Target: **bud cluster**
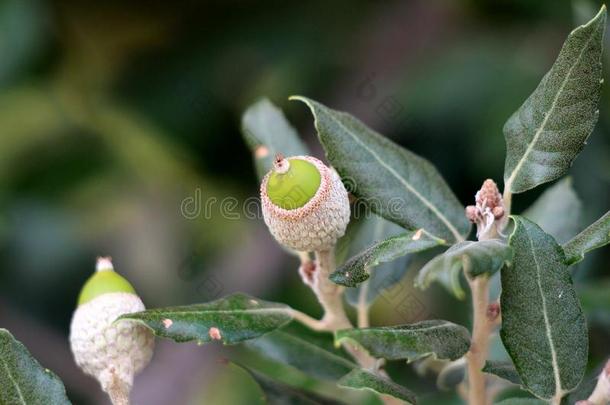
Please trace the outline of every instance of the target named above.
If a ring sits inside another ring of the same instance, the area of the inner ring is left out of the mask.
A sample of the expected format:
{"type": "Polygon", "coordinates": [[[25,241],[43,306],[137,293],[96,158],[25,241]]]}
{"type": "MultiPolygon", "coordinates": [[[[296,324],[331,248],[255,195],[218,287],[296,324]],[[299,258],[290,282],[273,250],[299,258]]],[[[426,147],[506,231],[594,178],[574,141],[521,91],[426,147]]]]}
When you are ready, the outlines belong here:
{"type": "Polygon", "coordinates": [[[475,205],[466,206],[466,215],[469,220],[477,226],[477,236],[479,240],[490,239],[497,237],[498,232],[497,225],[498,221],[504,217],[505,213],[505,209],[502,197],[495,182],[490,179],[486,179],[481,188],[475,195],[475,205]]]}

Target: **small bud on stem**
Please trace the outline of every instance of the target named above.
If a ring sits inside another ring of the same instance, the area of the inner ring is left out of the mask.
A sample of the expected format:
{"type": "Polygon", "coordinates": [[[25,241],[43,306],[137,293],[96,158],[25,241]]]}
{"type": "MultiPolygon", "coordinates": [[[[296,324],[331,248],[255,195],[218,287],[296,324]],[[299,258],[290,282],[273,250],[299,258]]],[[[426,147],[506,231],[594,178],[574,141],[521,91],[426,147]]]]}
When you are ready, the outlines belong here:
{"type": "Polygon", "coordinates": [[[499,302],[496,301],[489,304],[487,308],[487,318],[490,323],[494,324],[498,322],[499,321],[500,313],[501,311],[499,302]]]}
{"type": "Polygon", "coordinates": [[[486,179],[481,188],[475,195],[475,205],[466,206],[466,216],[469,220],[477,225],[477,236],[479,240],[486,240],[496,238],[499,232],[498,227],[498,221],[502,219],[506,213],[502,196],[500,193],[496,184],[492,179],[486,179]]]}

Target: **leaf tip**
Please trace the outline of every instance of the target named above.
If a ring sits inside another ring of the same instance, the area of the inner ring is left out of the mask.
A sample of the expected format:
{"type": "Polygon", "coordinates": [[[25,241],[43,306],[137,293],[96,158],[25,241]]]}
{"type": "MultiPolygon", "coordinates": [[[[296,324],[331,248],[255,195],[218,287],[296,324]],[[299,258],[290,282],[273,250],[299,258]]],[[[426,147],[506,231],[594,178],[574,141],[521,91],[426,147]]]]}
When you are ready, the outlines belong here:
{"type": "Polygon", "coordinates": [[[289,101],[301,101],[307,103],[308,99],[306,97],[299,95],[290,95],[288,98],[289,101]]]}
{"type": "Polygon", "coordinates": [[[314,100],[311,99],[307,97],[300,95],[292,95],[287,98],[291,101],[298,101],[302,102],[307,105],[307,106],[312,112],[315,116],[315,110],[320,104],[314,100]]]}
{"type": "Polygon", "coordinates": [[[607,14],[607,9],[605,3],[600,7],[600,9],[598,12],[590,21],[583,25],[583,27],[586,27],[590,25],[599,21],[600,22],[605,23],[606,18],[607,14]]]}

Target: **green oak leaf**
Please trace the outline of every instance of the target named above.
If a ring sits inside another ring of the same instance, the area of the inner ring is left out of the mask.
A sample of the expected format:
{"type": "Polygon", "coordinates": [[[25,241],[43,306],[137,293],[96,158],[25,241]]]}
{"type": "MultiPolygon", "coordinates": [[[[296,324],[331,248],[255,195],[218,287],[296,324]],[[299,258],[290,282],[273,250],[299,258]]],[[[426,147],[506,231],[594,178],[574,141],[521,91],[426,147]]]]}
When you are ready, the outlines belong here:
{"type": "Polygon", "coordinates": [[[495,375],[512,383],[517,385],[521,385],[522,383],[518,373],[514,365],[509,361],[499,361],[487,360],[482,370],[483,371],[495,375]]]}
{"type": "Polygon", "coordinates": [[[287,364],[310,376],[321,379],[335,381],[359,366],[351,360],[344,357],[340,351],[332,348],[326,347],[316,342],[314,338],[290,331],[278,330],[254,340],[248,341],[246,345],[250,348],[264,356],[280,363],[287,364]]]}
{"type": "Polygon", "coordinates": [[[273,405],[337,405],[343,404],[342,402],[323,396],[319,394],[294,387],[274,379],[250,368],[242,365],[237,365],[247,371],[260,387],[268,404],[273,405]]]}
{"type": "Polygon", "coordinates": [[[601,247],[610,243],[610,210],[608,212],[572,239],[563,245],[563,249],[566,257],[566,263],[570,265],[577,263],[584,259],[584,255],[588,252],[597,248],[601,247]]]}
{"type": "Polygon", "coordinates": [[[292,312],[291,308],[283,304],[264,301],[245,294],[237,293],[208,303],[153,309],[125,315],[119,318],[137,321],[147,326],[158,336],[171,339],[177,342],[186,342],[195,340],[200,344],[218,340],[226,344],[232,344],[256,338],[283,326],[292,321],[292,312]]]}
{"type": "Polygon", "coordinates": [[[70,404],[63,384],[57,376],[49,370],[41,366],[37,360],[33,358],[25,346],[14,338],[12,334],[6,329],[0,329],[0,404],[30,405],[43,404],[70,404]]]}
{"type": "Polygon", "coordinates": [[[345,340],[351,340],[356,342],[376,357],[381,357],[391,360],[399,360],[404,359],[411,362],[431,355],[438,359],[454,360],[463,356],[468,350],[470,346],[470,336],[468,330],[462,326],[443,320],[427,320],[418,323],[394,326],[342,330],[335,332],[335,340],[338,345],[345,340]]]}
{"type": "Polygon", "coordinates": [[[431,163],[396,144],[372,130],[350,114],[330,109],[315,101],[301,96],[295,96],[290,99],[302,101],[310,108],[315,120],[314,124],[329,161],[345,182],[351,185],[351,192],[367,204],[375,213],[408,229],[423,229],[439,238],[452,242],[461,240],[470,232],[470,225],[464,214],[464,209],[435,167],[431,163]]]}
{"type": "Polygon", "coordinates": [[[546,190],[522,215],[539,225],[543,230],[552,236],[560,243],[565,242],[575,235],[580,228],[580,221],[582,209],[582,205],[572,185],[572,179],[567,177],[546,190]]]}
{"type": "Polygon", "coordinates": [[[550,71],[546,74],[536,89],[524,103],[509,119],[504,127],[507,150],[504,175],[505,189],[513,193],[520,193],[560,177],[569,169],[573,161],[583,148],[597,121],[602,79],[602,67],[601,60],[603,39],[606,23],[606,9],[603,5],[600,12],[588,23],[575,29],[570,33],[550,71]]]}
{"type": "Polygon", "coordinates": [[[382,263],[389,262],[407,254],[423,251],[443,244],[445,242],[429,234],[422,229],[422,230],[408,232],[394,236],[376,243],[366,249],[359,254],[349,259],[338,269],[330,275],[330,279],[335,283],[350,287],[355,287],[360,283],[366,281],[369,277],[368,269],[382,263]]]}
{"type": "Polygon", "coordinates": [[[514,257],[511,265],[504,267],[501,272],[502,293],[501,297],[502,319],[501,338],[518,372],[524,387],[541,399],[548,400],[561,398],[577,386],[583,377],[587,362],[588,342],[587,327],[564,257],[563,251],[553,238],[532,222],[522,217],[513,216],[514,229],[508,240],[514,251],[514,257]]]}
{"type": "Polygon", "coordinates": [[[281,110],[264,97],[248,107],[242,117],[241,125],[243,137],[253,154],[258,176],[260,180],[272,167],[273,160],[278,153],[283,154],[285,157],[310,154],[307,148],[300,138],[297,132],[288,121],[281,110]]]}
{"type": "Polygon", "coordinates": [[[511,261],[513,254],[512,250],[507,244],[500,240],[493,239],[481,241],[464,241],[452,246],[446,251],[429,262],[421,269],[415,281],[415,285],[423,290],[436,280],[445,281],[445,286],[449,285],[452,291],[457,298],[463,299],[465,295],[459,283],[459,275],[466,262],[470,277],[485,275],[490,276],[502,268],[504,264],[511,261]]]}
{"type": "Polygon", "coordinates": [[[416,399],[415,394],[406,388],[384,377],[362,369],[354,369],[338,381],[338,386],[354,389],[366,389],[382,395],[388,395],[402,400],[409,404],[416,404],[416,399]]]}
{"type": "MultiPolygon", "coordinates": [[[[336,248],[338,258],[337,262],[341,264],[345,262],[345,258],[355,256],[374,243],[405,232],[404,228],[369,211],[362,216],[352,210],[353,217],[348,225],[345,236],[340,239],[336,248]]],[[[371,305],[380,294],[402,280],[407,272],[410,265],[413,261],[414,255],[407,254],[390,261],[367,268],[370,278],[356,287],[345,289],[345,295],[348,303],[355,307],[362,305],[371,305]]]]}

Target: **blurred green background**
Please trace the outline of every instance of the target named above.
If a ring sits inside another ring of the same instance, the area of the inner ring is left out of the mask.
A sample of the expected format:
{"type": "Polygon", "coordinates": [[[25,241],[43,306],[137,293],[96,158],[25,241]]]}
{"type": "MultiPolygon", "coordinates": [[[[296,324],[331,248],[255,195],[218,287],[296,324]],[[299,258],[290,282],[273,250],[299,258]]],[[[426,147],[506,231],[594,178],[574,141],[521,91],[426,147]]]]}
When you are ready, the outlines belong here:
{"type": "MultiPolygon", "coordinates": [[[[67,334],[78,291],[94,268],[96,255],[112,255],[116,269],[130,279],[149,308],[206,301],[240,290],[270,300],[283,301],[312,315],[321,314],[314,297],[298,278],[296,260],[277,246],[260,219],[243,215],[243,203],[259,192],[251,157],[239,131],[243,109],[264,95],[280,106],[318,156],[322,156],[307,108],[287,101],[289,94],[304,94],[337,109],[349,111],[377,130],[435,163],[464,205],[470,204],[483,179],[490,177],[501,183],[504,161],[503,123],[531,92],[552,63],[570,29],[592,17],[599,7],[598,2],[479,0],[257,2],[251,1],[105,1],[0,0],[0,326],[10,329],[44,365],[59,374],[75,404],[107,404],[95,381],[78,371],[69,352],[67,334]],[[228,197],[237,204],[232,209],[219,203],[228,197]]],[[[159,341],[154,361],[136,381],[132,399],[141,404],[252,404],[261,394],[246,374],[219,361],[237,354],[217,346],[178,345],[159,341]]],[[[597,128],[571,171],[583,208],[580,221],[584,227],[610,208],[610,96],[604,89],[597,128]]],[[[591,325],[591,369],[610,354],[610,248],[589,256],[574,273],[591,325]]],[[[396,302],[380,299],[373,308],[372,324],[398,324],[436,316],[469,325],[469,303],[456,301],[437,286],[424,293],[411,288],[412,271],[399,289],[418,307],[408,311],[396,311],[396,302]]],[[[434,375],[419,376],[408,366],[397,364],[389,367],[395,379],[406,382],[429,403],[449,403],[458,399],[451,393],[435,394],[434,375]]],[[[346,397],[329,384],[320,384],[295,371],[269,367],[285,381],[346,397]]],[[[544,187],[515,197],[516,212],[525,208],[543,191],[544,187]]],[[[263,361],[245,353],[236,356],[255,363],[263,361]]],[[[605,51],[605,72],[610,64],[610,52],[605,51]]],[[[354,397],[353,401],[372,400],[366,395],[354,397]]]]}

